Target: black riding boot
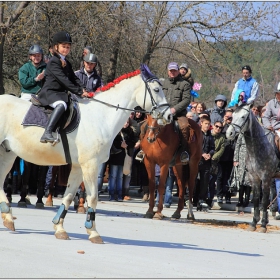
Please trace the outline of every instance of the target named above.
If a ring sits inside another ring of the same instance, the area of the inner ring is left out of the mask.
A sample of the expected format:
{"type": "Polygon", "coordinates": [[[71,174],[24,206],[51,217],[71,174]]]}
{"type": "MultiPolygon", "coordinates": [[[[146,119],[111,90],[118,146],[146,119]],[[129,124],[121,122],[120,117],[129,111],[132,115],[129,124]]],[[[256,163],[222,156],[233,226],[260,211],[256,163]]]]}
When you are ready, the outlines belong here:
{"type": "Polygon", "coordinates": [[[239,207],[243,207],[243,203],[244,189],[244,185],[240,185],[239,192],[239,198],[238,202],[236,206],[239,207]]]}
{"type": "Polygon", "coordinates": [[[245,186],[245,200],[243,204],[243,207],[247,207],[249,204],[251,189],[251,187],[249,186],[245,186]]]}
{"type": "Polygon", "coordinates": [[[65,109],[63,104],[58,104],[54,109],[51,115],[44,133],[41,138],[40,141],[41,143],[45,143],[49,142],[53,143],[55,140],[55,139],[52,134],[52,132],[55,126],[64,112],[65,112],[65,109]]]}

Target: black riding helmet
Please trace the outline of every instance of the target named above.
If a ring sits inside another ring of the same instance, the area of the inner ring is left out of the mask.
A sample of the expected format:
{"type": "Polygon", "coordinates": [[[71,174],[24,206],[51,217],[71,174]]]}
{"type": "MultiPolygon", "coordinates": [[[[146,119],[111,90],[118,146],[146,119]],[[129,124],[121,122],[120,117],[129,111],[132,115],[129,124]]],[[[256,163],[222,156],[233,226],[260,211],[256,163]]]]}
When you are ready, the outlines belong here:
{"type": "Polygon", "coordinates": [[[35,44],[36,45],[32,45],[29,50],[29,55],[35,54],[39,53],[43,55],[43,51],[41,47],[39,45],[35,44]]]}
{"type": "Polygon", "coordinates": [[[97,57],[96,55],[92,53],[88,53],[88,54],[84,56],[83,60],[89,63],[97,63],[97,57]]]}
{"type": "Polygon", "coordinates": [[[69,33],[65,31],[60,31],[62,32],[57,32],[59,33],[54,34],[52,43],[53,45],[53,46],[58,44],[59,43],[65,43],[72,44],[72,40],[70,35],[69,33]]]}

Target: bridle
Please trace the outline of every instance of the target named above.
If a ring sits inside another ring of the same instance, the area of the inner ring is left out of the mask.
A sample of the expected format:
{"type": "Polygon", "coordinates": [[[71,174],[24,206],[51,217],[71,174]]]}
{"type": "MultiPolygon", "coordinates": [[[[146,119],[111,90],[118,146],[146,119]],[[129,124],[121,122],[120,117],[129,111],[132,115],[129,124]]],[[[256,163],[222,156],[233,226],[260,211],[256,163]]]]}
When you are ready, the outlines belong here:
{"type": "Polygon", "coordinates": [[[250,110],[247,109],[242,107],[241,110],[244,110],[248,112],[248,114],[244,122],[241,126],[238,125],[233,123],[229,124],[229,127],[232,126],[234,131],[236,134],[241,133],[242,133],[242,130],[244,127],[245,126],[250,114],[250,110]],[[236,127],[239,129],[239,132],[235,130],[235,126],[236,127]]]}
{"type": "MultiPolygon", "coordinates": [[[[156,81],[157,82],[161,85],[160,81],[156,78],[149,78],[151,79],[143,80],[145,84],[145,92],[143,104],[143,110],[137,110],[137,112],[151,114],[155,111],[159,112],[159,119],[163,119],[163,116],[166,111],[170,108],[170,105],[167,103],[161,104],[157,104],[152,94],[151,89],[149,85],[149,83],[156,81]],[[152,107],[151,111],[146,111],[145,108],[146,100],[147,96],[147,92],[148,92],[151,100],[152,106],[152,107]],[[165,107],[166,108],[162,110],[158,110],[163,107],[165,107]]],[[[114,108],[116,108],[116,111],[120,109],[120,110],[124,110],[134,112],[136,112],[136,110],[123,107],[119,106],[119,103],[118,105],[114,105],[94,98],[90,98],[92,99],[88,99],[88,100],[97,102],[108,106],[114,108]]]]}
{"type": "Polygon", "coordinates": [[[270,130],[267,134],[265,133],[264,135],[257,138],[255,138],[251,136],[250,137],[246,135],[245,134],[242,130],[245,126],[247,121],[250,116],[250,110],[247,109],[242,107],[240,110],[244,110],[248,112],[248,114],[244,122],[241,126],[233,123],[229,124],[229,127],[232,126],[235,133],[236,134],[240,133],[244,135],[244,137],[254,139],[259,139],[260,137],[264,137],[271,133],[271,132],[270,130]],[[236,126],[239,130],[239,132],[235,129],[236,126]]]}

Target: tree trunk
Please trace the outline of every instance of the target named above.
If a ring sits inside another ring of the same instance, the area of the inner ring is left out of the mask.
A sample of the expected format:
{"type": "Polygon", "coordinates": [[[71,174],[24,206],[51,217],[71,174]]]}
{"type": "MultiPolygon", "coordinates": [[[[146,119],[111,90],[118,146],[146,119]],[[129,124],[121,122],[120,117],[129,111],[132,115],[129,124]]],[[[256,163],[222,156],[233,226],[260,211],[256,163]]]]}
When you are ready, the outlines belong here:
{"type": "Polygon", "coordinates": [[[112,53],[110,57],[109,68],[108,67],[107,83],[112,82],[115,78],[116,76],[117,62],[119,54],[121,38],[122,37],[123,23],[123,16],[122,16],[125,4],[125,2],[120,2],[120,9],[118,25],[118,31],[116,36],[114,40],[113,49],[112,53]]]}
{"type": "Polygon", "coordinates": [[[5,92],[4,86],[3,71],[3,66],[4,48],[5,36],[2,32],[2,35],[0,35],[0,95],[3,95],[5,92]]]}

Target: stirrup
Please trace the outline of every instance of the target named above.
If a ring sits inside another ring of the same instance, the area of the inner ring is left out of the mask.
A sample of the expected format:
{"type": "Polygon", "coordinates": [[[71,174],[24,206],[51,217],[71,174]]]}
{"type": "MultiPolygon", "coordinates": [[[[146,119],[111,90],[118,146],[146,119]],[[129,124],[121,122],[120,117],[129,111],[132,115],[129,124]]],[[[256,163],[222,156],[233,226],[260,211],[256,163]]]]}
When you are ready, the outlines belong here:
{"type": "Polygon", "coordinates": [[[141,150],[137,153],[137,154],[135,158],[137,160],[141,162],[142,162],[145,156],[144,152],[141,150]]]}
{"type": "Polygon", "coordinates": [[[180,156],[180,160],[182,164],[188,164],[189,162],[189,154],[185,151],[183,151],[180,156]]]}

